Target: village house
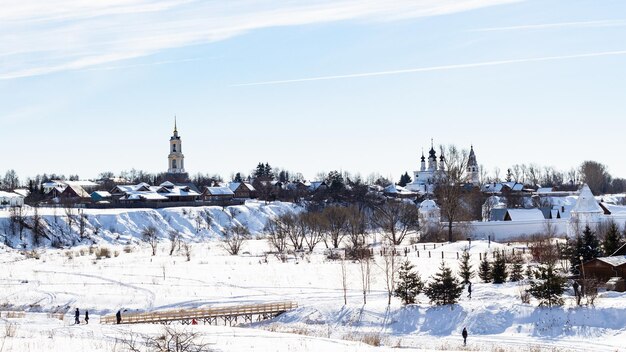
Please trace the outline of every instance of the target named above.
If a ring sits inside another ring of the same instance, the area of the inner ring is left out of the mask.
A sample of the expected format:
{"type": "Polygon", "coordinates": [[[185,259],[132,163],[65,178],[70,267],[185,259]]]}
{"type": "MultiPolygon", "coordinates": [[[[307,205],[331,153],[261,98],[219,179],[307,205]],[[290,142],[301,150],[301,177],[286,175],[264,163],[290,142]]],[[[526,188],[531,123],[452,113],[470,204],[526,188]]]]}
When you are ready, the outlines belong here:
{"type": "Polygon", "coordinates": [[[228,187],[234,194],[234,198],[239,199],[245,199],[254,198],[256,195],[256,190],[250,183],[240,182],[229,182],[228,187]]]}
{"type": "Polygon", "coordinates": [[[0,191],[0,208],[2,207],[6,207],[23,206],[24,204],[24,198],[22,195],[12,192],[0,191]]]}
{"type": "Polygon", "coordinates": [[[228,187],[221,186],[219,187],[206,187],[202,195],[202,199],[205,201],[215,202],[224,201],[231,201],[235,197],[235,193],[228,187]]]}

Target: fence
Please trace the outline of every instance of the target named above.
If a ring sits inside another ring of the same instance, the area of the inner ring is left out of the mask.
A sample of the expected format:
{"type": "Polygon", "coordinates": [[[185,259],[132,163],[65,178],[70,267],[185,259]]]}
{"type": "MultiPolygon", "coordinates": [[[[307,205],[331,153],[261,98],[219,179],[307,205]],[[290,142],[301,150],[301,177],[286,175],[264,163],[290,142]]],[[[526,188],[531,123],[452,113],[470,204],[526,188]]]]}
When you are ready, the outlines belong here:
{"type": "MultiPolygon", "coordinates": [[[[217,325],[219,320],[223,320],[224,324],[234,325],[238,323],[239,318],[242,318],[242,322],[253,322],[256,316],[257,321],[271,318],[290,310],[298,307],[297,302],[279,302],[275,303],[218,307],[171,311],[151,312],[127,314],[122,314],[121,321],[122,324],[152,323],[169,324],[177,321],[187,325],[192,323],[193,320],[202,321],[204,324],[217,325]]],[[[116,324],[116,315],[101,316],[100,324],[116,324]]]]}
{"type": "MultiPolygon", "coordinates": [[[[437,259],[459,259],[463,253],[463,251],[449,251],[435,250],[449,243],[433,243],[431,244],[417,244],[401,248],[394,249],[395,255],[402,255],[406,257],[430,258],[437,259]]],[[[486,252],[470,252],[470,256],[478,256],[479,261],[486,256],[496,257],[495,256],[497,252],[506,256],[511,255],[531,253],[530,248],[527,246],[525,247],[495,248],[486,252]]],[[[385,254],[385,249],[378,252],[381,256],[385,254]]]]}

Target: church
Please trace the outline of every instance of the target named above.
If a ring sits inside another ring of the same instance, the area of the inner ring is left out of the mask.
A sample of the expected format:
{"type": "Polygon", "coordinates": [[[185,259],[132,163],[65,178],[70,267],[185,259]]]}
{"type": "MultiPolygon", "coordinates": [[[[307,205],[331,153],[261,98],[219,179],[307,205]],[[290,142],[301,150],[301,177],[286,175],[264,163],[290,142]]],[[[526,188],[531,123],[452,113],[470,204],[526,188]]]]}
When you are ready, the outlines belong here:
{"type": "Polygon", "coordinates": [[[165,176],[166,180],[176,183],[184,182],[188,182],[188,174],[185,170],[184,165],[184,156],[182,152],[182,142],[181,138],[178,133],[177,126],[177,122],[175,117],[174,129],[173,134],[170,138],[169,144],[168,165],[168,170],[165,176]]]}
{"type": "MultiPolygon", "coordinates": [[[[445,175],[445,157],[442,152],[438,159],[435,151],[433,142],[431,139],[431,148],[429,152],[428,163],[426,163],[426,159],[422,151],[420,170],[413,172],[414,176],[412,182],[407,184],[405,188],[410,191],[422,194],[432,194],[434,191],[434,185],[437,179],[445,175]]],[[[466,167],[466,182],[478,186],[479,184],[479,169],[475,153],[472,146],[471,146],[466,167]]]]}

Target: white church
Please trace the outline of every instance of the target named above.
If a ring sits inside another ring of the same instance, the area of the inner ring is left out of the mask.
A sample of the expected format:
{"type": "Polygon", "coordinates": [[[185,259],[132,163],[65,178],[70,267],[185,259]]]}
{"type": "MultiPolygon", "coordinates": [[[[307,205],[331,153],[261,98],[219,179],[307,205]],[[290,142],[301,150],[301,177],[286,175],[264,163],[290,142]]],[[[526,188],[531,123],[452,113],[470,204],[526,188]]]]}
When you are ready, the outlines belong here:
{"type": "MultiPolygon", "coordinates": [[[[431,139],[431,148],[429,152],[428,165],[426,162],[426,158],[422,152],[420,170],[413,172],[413,178],[412,182],[407,184],[405,188],[410,191],[422,194],[432,194],[434,191],[434,185],[437,179],[445,174],[445,157],[442,152],[438,160],[433,142],[431,139]]],[[[472,145],[471,147],[466,168],[466,182],[467,182],[479,187],[479,169],[475,153],[472,145]]]]}

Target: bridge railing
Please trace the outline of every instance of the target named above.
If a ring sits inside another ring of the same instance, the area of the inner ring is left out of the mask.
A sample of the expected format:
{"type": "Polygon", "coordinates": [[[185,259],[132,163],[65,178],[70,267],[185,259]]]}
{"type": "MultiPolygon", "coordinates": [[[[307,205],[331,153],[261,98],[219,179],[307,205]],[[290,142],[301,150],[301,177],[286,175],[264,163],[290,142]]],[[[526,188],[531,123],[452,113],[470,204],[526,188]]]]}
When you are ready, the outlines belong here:
{"type": "MultiPolygon", "coordinates": [[[[272,303],[245,305],[216,307],[196,309],[148,312],[142,313],[123,313],[121,319],[121,323],[126,324],[167,322],[181,320],[219,318],[252,315],[275,314],[285,312],[298,307],[297,302],[278,302],[272,303]]],[[[100,324],[116,324],[116,315],[107,315],[100,318],[100,324]]]]}

